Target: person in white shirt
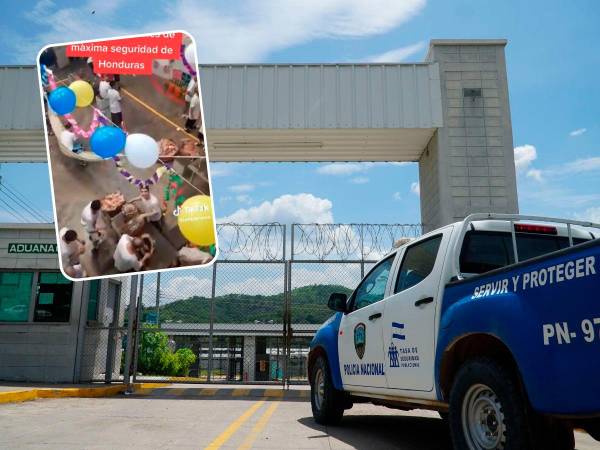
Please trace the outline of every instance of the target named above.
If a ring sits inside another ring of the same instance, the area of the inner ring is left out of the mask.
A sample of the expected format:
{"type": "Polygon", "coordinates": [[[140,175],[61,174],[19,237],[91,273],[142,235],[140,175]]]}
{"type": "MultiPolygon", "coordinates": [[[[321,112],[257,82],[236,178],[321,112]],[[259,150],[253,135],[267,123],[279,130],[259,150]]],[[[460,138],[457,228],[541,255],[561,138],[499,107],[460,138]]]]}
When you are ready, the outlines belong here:
{"type": "Polygon", "coordinates": [[[122,116],[121,101],[122,99],[119,92],[116,88],[117,83],[114,80],[110,82],[110,88],[107,92],[106,97],[109,102],[109,108],[111,115],[111,121],[116,125],[120,127],[122,126],[122,116]]]}
{"type": "Polygon", "coordinates": [[[138,238],[134,238],[128,234],[123,234],[120,239],[113,255],[115,267],[119,272],[138,271],[142,269],[151,256],[151,253],[147,253],[140,259],[138,259],[137,252],[136,250],[144,245],[142,240],[138,238]]]}
{"type": "Polygon", "coordinates": [[[187,244],[180,249],[177,255],[178,261],[180,266],[202,265],[207,263],[211,261],[212,257],[209,253],[202,251],[197,247],[188,241],[187,244]]]}
{"type": "Polygon", "coordinates": [[[187,117],[190,102],[193,96],[193,93],[196,86],[196,82],[194,77],[191,77],[186,88],[186,92],[184,97],[185,103],[184,109],[183,112],[183,117],[187,117]]]}
{"type": "Polygon", "coordinates": [[[142,213],[140,216],[146,219],[150,222],[160,227],[160,222],[162,218],[162,212],[161,204],[158,198],[150,192],[148,186],[142,186],[140,189],[140,195],[132,199],[131,202],[139,202],[138,207],[142,213]]]}
{"type": "Polygon", "coordinates": [[[71,130],[72,126],[68,123],[64,125],[65,129],[61,133],[59,137],[60,143],[70,151],[74,153],[81,153],[83,150],[83,146],[81,142],[79,142],[75,134],[71,130]]]}
{"type": "Polygon", "coordinates": [[[94,84],[94,88],[96,101],[96,107],[100,110],[104,117],[108,118],[110,115],[109,102],[107,96],[110,85],[106,76],[107,75],[102,75],[102,77],[94,84]]]}
{"type": "Polygon", "coordinates": [[[89,239],[92,243],[92,250],[93,252],[97,251],[99,245],[102,241],[103,233],[102,229],[103,229],[100,217],[101,217],[101,204],[100,200],[93,200],[84,207],[81,216],[81,223],[88,235],[89,239]]]}
{"type": "Polygon", "coordinates": [[[200,118],[200,112],[201,114],[200,105],[200,101],[199,96],[198,89],[199,88],[195,87],[190,102],[187,118],[185,125],[186,132],[191,132],[195,127],[197,122],[200,118]]]}
{"type": "Polygon", "coordinates": [[[79,258],[85,251],[85,243],[78,239],[77,233],[73,230],[63,227],[59,232],[59,246],[63,268],[66,274],[74,278],[85,277],[85,272],[82,267],[79,258]]]}

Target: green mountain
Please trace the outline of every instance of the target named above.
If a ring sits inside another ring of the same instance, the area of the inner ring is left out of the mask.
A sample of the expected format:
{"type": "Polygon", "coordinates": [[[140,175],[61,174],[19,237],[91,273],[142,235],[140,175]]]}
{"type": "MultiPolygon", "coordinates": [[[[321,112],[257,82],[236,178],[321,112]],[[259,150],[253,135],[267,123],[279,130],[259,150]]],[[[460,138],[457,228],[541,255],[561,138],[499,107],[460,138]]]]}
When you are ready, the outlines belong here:
{"type": "MultiPolygon", "coordinates": [[[[257,321],[264,323],[283,323],[283,317],[285,306],[283,293],[272,295],[229,294],[215,297],[215,323],[253,323],[257,321]]],[[[292,323],[320,324],[333,314],[327,307],[327,302],[331,293],[336,292],[350,294],[351,290],[343,286],[335,285],[311,285],[293,289],[291,293],[291,305],[292,323]]],[[[178,300],[159,306],[159,319],[161,323],[208,323],[210,319],[210,298],[195,296],[178,300]]],[[[155,308],[144,308],[143,315],[145,321],[156,312],[155,308]]]]}

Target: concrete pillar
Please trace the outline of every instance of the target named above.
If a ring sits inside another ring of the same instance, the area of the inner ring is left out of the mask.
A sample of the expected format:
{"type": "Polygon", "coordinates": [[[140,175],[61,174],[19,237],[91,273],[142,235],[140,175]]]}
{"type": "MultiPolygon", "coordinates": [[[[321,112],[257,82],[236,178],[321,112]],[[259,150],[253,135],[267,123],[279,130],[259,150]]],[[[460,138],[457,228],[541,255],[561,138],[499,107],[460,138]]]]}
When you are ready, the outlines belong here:
{"type": "Polygon", "coordinates": [[[514,163],[513,144],[504,49],[506,40],[432,40],[426,60],[439,65],[444,127],[438,129],[420,158],[421,217],[426,231],[460,220],[470,213],[479,212],[518,213],[517,189],[514,163]]]}
{"type": "Polygon", "coordinates": [[[243,341],[243,377],[244,381],[255,381],[256,353],[256,336],[244,336],[243,341]]]}

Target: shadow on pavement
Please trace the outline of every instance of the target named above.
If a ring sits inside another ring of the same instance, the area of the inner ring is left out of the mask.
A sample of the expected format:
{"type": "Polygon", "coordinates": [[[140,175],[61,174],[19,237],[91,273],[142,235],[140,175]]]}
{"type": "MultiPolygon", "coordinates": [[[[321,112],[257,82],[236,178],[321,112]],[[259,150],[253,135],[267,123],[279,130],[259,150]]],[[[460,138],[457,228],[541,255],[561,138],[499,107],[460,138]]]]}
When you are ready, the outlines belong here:
{"type": "MultiPolygon", "coordinates": [[[[324,433],[358,450],[375,448],[380,449],[425,450],[452,450],[448,428],[442,419],[393,415],[345,415],[339,426],[323,426],[316,423],[312,417],[305,417],[298,420],[302,425],[324,433]]],[[[316,435],[308,439],[318,439],[324,436],[316,435]]]]}

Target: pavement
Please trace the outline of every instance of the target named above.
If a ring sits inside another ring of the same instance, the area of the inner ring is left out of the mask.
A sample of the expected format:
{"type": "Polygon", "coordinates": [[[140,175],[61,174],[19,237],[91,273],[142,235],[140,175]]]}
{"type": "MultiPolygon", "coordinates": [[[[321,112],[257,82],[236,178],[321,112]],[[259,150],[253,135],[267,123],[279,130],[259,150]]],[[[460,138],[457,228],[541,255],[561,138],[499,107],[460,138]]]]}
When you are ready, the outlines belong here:
{"type": "MultiPolygon", "coordinates": [[[[146,385],[134,395],[120,395],[103,398],[73,398],[43,399],[33,402],[0,405],[0,448],[38,449],[111,448],[211,449],[248,448],[279,449],[369,449],[442,450],[451,448],[446,425],[435,412],[419,410],[405,412],[359,403],[346,413],[341,425],[333,427],[320,426],[313,421],[308,398],[304,397],[307,388],[298,388],[287,391],[272,387],[195,387],[191,385],[146,385]],[[263,388],[266,392],[283,392],[277,397],[253,396],[263,388]],[[249,389],[248,395],[233,395],[245,389],[249,389]],[[206,389],[215,389],[212,394],[206,389]]],[[[577,450],[600,449],[600,444],[584,433],[576,432],[577,450]]]]}

